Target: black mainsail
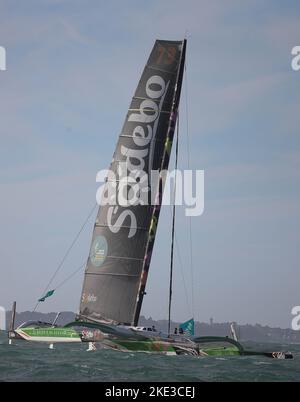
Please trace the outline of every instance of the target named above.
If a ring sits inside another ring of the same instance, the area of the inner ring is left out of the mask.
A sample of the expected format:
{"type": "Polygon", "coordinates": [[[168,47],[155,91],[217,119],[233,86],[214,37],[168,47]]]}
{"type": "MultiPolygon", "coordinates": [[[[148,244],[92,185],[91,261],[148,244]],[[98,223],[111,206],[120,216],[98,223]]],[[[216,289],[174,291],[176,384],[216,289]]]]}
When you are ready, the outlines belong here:
{"type": "Polygon", "coordinates": [[[186,41],[171,41],[157,40],[153,48],[129,108],[117,145],[109,171],[94,229],[91,248],[86,268],[81,300],[79,319],[107,322],[117,324],[137,325],[141,309],[160,211],[163,191],[162,178],[157,181],[150,179],[152,170],[160,172],[168,168],[179,103],[185,60],[186,41]],[[118,196],[125,193],[130,202],[135,193],[134,186],[124,184],[124,179],[138,185],[140,198],[133,204],[125,201],[118,196]],[[148,176],[147,185],[142,185],[148,176]],[[143,191],[146,195],[140,196],[143,191]]]}

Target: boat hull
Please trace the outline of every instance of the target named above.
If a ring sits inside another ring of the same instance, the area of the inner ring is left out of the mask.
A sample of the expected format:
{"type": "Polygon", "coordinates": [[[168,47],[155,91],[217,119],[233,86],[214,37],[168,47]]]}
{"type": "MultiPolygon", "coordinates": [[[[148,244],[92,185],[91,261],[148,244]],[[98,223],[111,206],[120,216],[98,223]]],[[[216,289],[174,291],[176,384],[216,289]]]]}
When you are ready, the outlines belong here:
{"type": "Polygon", "coordinates": [[[42,342],[50,344],[55,343],[76,343],[81,342],[80,334],[76,331],[72,329],[66,328],[32,328],[28,327],[28,328],[17,329],[14,331],[10,332],[9,337],[11,339],[20,339],[33,342],[42,342]]]}
{"type": "Polygon", "coordinates": [[[213,346],[206,348],[200,348],[196,345],[183,343],[184,342],[172,342],[156,340],[143,341],[112,339],[114,340],[105,340],[101,343],[108,348],[117,350],[125,352],[134,352],[155,353],[169,355],[189,355],[202,357],[209,356],[234,356],[241,355],[241,353],[237,347],[233,346],[226,347],[222,348],[214,348],[213,346]]]}
{"type": "Polygon", "coordinates": [[[36,327],[23,327],[9,332],[9,339],[19,339],[34,342],[50,344],[61,343],[76,343],[87,342],[101,345],[101,348],[105,348],[125,352],[137,352],[168,355],[190,355],[200,357],[242,356],[257,355],[279,359],[292,359],[293,355],[288,352],[265,352],[245,351],[241,344],[229,338],[215,337],[200,337],[193,340],[186,338],[166,338],[152,337],[141,339],[142,340],[121,338],[102,333],[99,329],[93,330],[78,330],[68,327],[42,327],[40,328],[36,327]]]}
{"type": "Polygon", "coordinates": [[[9,332],[9,339],[18,339],[33,342],[52,344],[57,343],[67,343],[94,342],[104,348],[126,352],[135,352],[170,355],[177,355],[184,354],[201,356],[232,355],[239,355],[239,350],[235,347],[221,348],[214,348],[212,347],[200,349],[195,345],[190,343],[156,338],[156,339],[139,340],[121,339],[113,337],[99,337],[100,331],[90,332],[94,337],[85,338],[87,331],[77,331],[73,329],[60,327],[52,328],[36,328],[26,327],[9,332]]]}

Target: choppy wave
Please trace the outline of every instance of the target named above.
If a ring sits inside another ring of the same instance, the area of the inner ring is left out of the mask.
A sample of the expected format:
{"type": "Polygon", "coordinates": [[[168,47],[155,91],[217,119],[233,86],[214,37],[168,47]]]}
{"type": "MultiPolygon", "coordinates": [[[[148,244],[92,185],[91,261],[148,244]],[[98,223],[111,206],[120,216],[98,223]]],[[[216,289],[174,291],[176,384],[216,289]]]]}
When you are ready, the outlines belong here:
{"type": "Polygon", "coordinates": [[[82,344],[70,345],[57,345],[54,350],[49,350],[46,345],[29,343],[20,341],[10,346],[4,333],[0,333],[0,381],[95,381],[104,382],[119,381],[123,382],[132,381],[188,381],[192,382],[213,381],[300,381],[300,345],[271,345],[253,344],[249,347],[270,350],[288,350],[294,353],[295,360],[274,360],[262,357],[232,357],[220,358],[216,357],[198,358],[186,356],[166,356],[137,353],[124,353],[107,350],[98,350],[94,352],[86,352],[87,346],[82,344]]]}

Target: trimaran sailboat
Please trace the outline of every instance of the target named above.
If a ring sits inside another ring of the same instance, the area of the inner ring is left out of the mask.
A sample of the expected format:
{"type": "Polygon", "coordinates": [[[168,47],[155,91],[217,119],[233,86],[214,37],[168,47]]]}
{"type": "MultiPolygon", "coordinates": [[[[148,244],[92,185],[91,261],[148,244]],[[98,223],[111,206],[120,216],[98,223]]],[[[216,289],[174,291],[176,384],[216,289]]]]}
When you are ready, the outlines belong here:
{"type": "MultiPolygon", "coordinates": [[[[27,322],[14,329],[15,303],[9,336],[11,342],[13,338],[52,344],[62,342],[87,342],[91,343],[101,342],[102,346],[123,351],[134,351],[169,354],[186,354],[198,356],[259,354],[277,358],[290,358],[292,354],[281,352],[266,353],[262,352],[247,352],[237,340],[226,337],[199,337],[170,334],[170,324],[168,333],[164,334],[150,328],[139,327],[138,323],[142,305],[161,207],[163,188],[161,176],[155,188],[151,188],[151,195],[155,190],[155,203],[150,202],[146,205],[101,205],[95,223],[90,253],[85,273],[79,313],[74,321],[63,327],[56,326],[55,323],[27,322]]],[[[119,185],[118,179],[125,163],[127,176],[141,172],[162,171],[168,169],[177,118],[185,64],[186,40],[180,41],[156,40],[129,108],[117,145],[110,168],[115,175],[115,179],[107,178],[107,185],[119,185]]],[[[41,301],[52,295],[54,291],[48,291],[41,301]]]]}

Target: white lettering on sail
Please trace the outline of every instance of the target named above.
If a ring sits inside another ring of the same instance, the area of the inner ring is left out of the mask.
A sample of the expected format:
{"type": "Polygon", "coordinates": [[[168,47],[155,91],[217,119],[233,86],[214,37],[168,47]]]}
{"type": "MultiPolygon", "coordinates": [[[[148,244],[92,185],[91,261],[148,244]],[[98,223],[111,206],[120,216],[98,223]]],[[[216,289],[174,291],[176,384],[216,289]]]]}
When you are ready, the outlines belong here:
{"type": "Polygon", "coordinates": [[[143,123],[150,123],[154,121],[158,116],[158,107],[156,103],[154,101],[150,100],[145,100],[141,103],[140,108],[140,113],[134,113],[130,115],[128,121],[131,121],[143,123]],[[147,113],[144,113],[146,109],[147,113]]]}
{"type": "MultiPolygon", "coordinates": [[[[143,171],[145,167],[145,159],[149,154],[148,169],[150,174],[152,168],[155,142],[155,138],[162,106],[170,83],[170,80],[166,84],[163,78],[157,75],[152,75],[147,81],[145,90],[147,95],[150,99],[144,99],[141,103],[137,112],[130,114],[128,118],[129,122],[139,123],[133,130],[132,134],[133,142],[142,149],[131,149],[121,144],[120,150],[126,164],[127,175],[137,171],[143,171]]],[[[118,233],[126,218],[130,217],[130,228],[128,238],[133,237],[137,231],[137,220],[133,211],[128,209],[124,210],[117,218],[118,207],[110,207],[107,214],[108,226],[113,233],[118,233]],[[112,219],[114,213],[116,220],[112,225],[112,219]]]]}
{"type": "MultiPolygon", "coordinates": [[[[151,141],[150,148],[149,161],[148,165],[149,173],[151,170],[153,165],[153,161],[154,153],[153,155],[154,150],[154,146],[155,142],[153,141],[151,141]]],[[[162,106],[168,89],[170,82],[171,81],[169,81],[166,86],[165,91],[162,97],[161,98],[159,105],[159,111],[161,111],[162,106]]],[[[159,120],[157,119],[154,124],[153,129],[153,138],[155,138],[155,135],[157,130],[158,122],[159,120]]]]}
{"type": "Polygon", "coordinates": [[[145,134],[145,131],[143,127],[142,126],[138,126],[134,129],[133,134],[133,139],[134,143],[138,146],[146,146],[151,141],[152,137],[152,128],[149,124],[148,126],[147,124],[148,134],[145,134]]]}
{"type": "Polygon", "coordinates": [[[114,233],[118,233],[125,221],[129,216],[130,220],[130,227],[128,237],[129,238],[133,237],[136,233],[137,229],[137,223],[136,218],[133,212],[129,210],[124,210],[118,217],[114,224],[112,224],[112,218],[113,214],[116,214],[118,210],[118,206],[114,207],[113,206],[108,209],[107,217],[109,229],[114,233]]]}
{"type": "Polygon", "coordinates": [[[126,158],[126,162],[127,168],[130,172],[133,170],[143,170],[145,165],[145,160],[144,162],[145,155],[146,157],[148,153],[148,149],[137,150],[133,150],[126,147],[122,145],[121,148],[121,154],[126,158]],[[134,163],[134,161],[138,162],[139,163],[134,163]]]}
{"type": "Polygon", "coordinates": [[[149,97],[153,99],[156,99],[161,97],[165,92],[166,87],[165,84],[164,80],[159,76],[155,75],[155,76],[150,77],[147,82],[146,88],[146,92],[149,97]],[[162,88],[159,90],[155,90],[151,89],[150,85],[158,85],[162,88]]]}

